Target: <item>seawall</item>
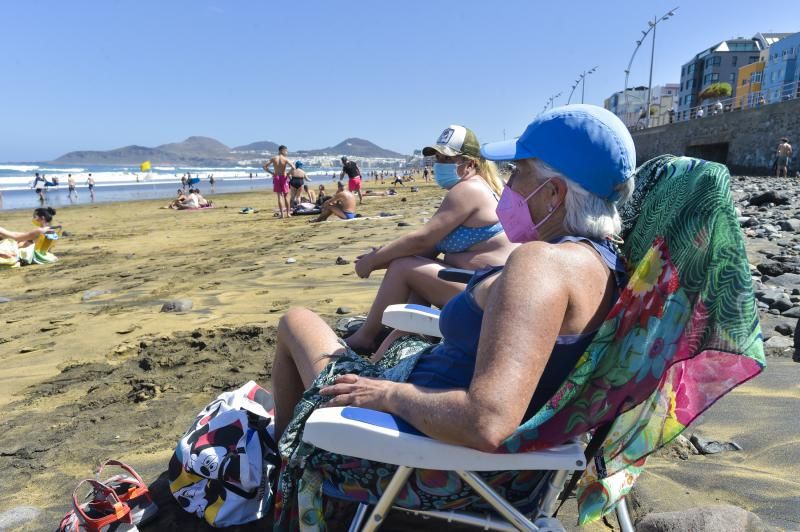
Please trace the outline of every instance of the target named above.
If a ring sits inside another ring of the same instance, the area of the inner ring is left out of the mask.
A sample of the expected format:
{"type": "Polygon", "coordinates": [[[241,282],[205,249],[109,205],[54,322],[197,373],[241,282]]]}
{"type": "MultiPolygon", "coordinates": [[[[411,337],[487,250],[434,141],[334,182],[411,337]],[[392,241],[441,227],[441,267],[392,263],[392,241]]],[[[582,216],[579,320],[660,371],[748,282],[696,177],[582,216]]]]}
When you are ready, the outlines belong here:
{"type": "Polygon", "coordinates": [[[789,169],[796,170],[798,153],[800,149],[800,98],[792,100],[750,109],[730,112],[638,131],[632,133],[637,153],[637,164],[641,164],[655,156],[668,153],[698,157],[726,164],[732,173],[750,175],[772,175],[771,169],[780,138],[787,137],[793,145],[795,155],[789,169]]]}

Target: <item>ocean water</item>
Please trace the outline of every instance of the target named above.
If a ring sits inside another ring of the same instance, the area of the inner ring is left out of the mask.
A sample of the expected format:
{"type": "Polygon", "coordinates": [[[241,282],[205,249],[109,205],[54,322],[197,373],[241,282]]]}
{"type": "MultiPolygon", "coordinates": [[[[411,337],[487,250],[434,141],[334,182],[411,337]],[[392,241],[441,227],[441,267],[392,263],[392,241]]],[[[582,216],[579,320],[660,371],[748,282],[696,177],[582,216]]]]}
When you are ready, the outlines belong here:
{"type": "MultiPolygon", "coordinates": [[[[181,184],[181,176],[188,173],[201,179],[197,186],[206,197],[213,199],[214,194],[246,191],[259,189],[271,192],[271,178],[263,169],[256,167],[243,167],[229,168],[155,166],[148,172],[140,172],[138,166],[62,166],[33,163],[0,163],[0,210],[34,208],[40,205],[38,195],[31,187],[37,171],[49,181],[54,177],[58,177],[59,185],[55,187],[46,187],[46,204],[57,208],[77,204],[91,203],[87,182],[90,172],[95,181],[95,203],[114,202],[148,199],[173,198],[181,184]],[[70,173],[75,178],[78,200],[68,198],[67,178],[70,173]],[[210,186],[208,177],[213,174],[215,181],[214,190],[210,186]]],[[[303,168],[314,183],[329,183],[331,174],[338,175],[339,169],[312,168],[303,168]]]]}

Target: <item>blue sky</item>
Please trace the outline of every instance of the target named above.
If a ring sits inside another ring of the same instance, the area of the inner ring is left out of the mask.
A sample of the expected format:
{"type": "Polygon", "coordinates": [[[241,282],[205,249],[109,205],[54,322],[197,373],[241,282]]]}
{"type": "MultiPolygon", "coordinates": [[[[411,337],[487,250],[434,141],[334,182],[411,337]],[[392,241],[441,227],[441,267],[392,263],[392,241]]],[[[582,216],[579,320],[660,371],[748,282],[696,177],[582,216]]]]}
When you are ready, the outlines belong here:
{"type": "MultiPolygon", "coordinates": [[[[800,32],[800,11],[797,0],[745,1],[601,1],[543,2],[531,0],[452,1],[316,0],[285,2],[246,0],[4,0],[0,5],[0,161],[44,161],[77,149],[108,149],[133,144],[152,146],[196,135],[211,136],[231,146],[268,139],[299,150],[333,145],[350,136],[364,137],[384,147],[407,153],[433,140],[448,123],[461,123],[474,129],[482,142],[518,135],[554,93],[565,93],[556,103],[565,103],[571,84],[581,71],[597,65],[599,70],[586,80],[586,102],[602,105],[602,100],[623,86],[625,67],[647,19],[680,5],[675,17],[658,26],[653,84],[679,81],[680,66],[696,53],[722,39],[770,31],[800,32]]],[[[650,45],[640,50],[632,69],[630,85],[647,84],[650,45]]]]}

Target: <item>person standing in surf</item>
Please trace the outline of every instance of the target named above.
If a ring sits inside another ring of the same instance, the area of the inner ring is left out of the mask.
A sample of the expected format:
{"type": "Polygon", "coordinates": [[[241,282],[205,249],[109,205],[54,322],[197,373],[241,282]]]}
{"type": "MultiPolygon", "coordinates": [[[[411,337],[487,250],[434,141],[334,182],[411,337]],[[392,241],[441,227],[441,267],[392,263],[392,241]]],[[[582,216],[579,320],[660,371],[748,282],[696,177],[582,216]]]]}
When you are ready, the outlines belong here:
{"type": "Polygon", "coordinates": [[[273,183],[273,191],[276,195],[280,217],[285,218],[291,217],[291,210],[289,202],[289,178],[286,171],[287,166],[293,170],[295,169],[294,165],[287,159],[288,149],[285,145],[280,145],[278,151],[279,153],[263,165],[263,169],[268,173],[272,175],[273,183]],[[272,170],[269,169],[272,165],[272,170]]]}
{"type": "Polygon", "coordinates": [[[95,189],[95,181],[91,173],[88,174],[87,183],[90,195],[91,201],[94,202],[95,198],[94,187],[95,189]]]}

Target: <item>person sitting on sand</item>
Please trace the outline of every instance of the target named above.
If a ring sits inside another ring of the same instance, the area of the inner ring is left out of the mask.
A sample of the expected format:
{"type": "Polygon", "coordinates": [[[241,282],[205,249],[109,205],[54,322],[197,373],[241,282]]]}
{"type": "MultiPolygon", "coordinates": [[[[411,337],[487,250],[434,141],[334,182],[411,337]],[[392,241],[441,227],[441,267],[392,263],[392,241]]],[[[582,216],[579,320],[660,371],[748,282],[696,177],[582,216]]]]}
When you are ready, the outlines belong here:
{"type": "Polygon", "coordinates": [[[383,312],[388,305],[408,302],[434,305],[441,308],[453,297],[463,291],[463,285],[438,279],[438,272],[448,267],[463,268],[473,270],[505,264],[507,258],[515,247],[505,235],[496,213],[498,198],[503,189],[503,183],[497,175],[496,166],[481,156],[477,137],[470,129],[457,125],[453,125],[444,130],[435,145],[424,148],[424,156],[436,156],[435,173],[436,182],[447,191],[439,209],[424,226],[358,258],[355,269],[360,278],[367,278],[374,270],[387,269],[376,298],[362,327],[345,340],[356,351],[371,352],[379,345],[383,312]],[[436,260],[439,253],[444,255],[441,260],[436,260]]]}
{"type": "Polygon", "coordinates": [[[303,191],[305,195],[306,196],[301,196],[301,201],[310,202],[310,203],[314,203],[316,202],[316,198],[314,193],[309,187],[306,183],[303,186],[303,191]]]}
{"type": "MultiPolygon", "coordinates": [[[[449,302],[441,314],[442,343],[423,347],[411,336],[393,344],[390,358],[376,365],[380,352],[368,363],[346,346],[317,314],[305,309],[293,308],[279,320],[272,378],[275,407],[275,432],[283,459],[293,461],[281,470],[275,528],[287,527],[292,514],[297,515],[297,483],[306,467],[313,467],[318,454],[295,455],[309,410],[295,407],[302,397],[305,405],[364,407],[396,415],[430,438],[489,452],[495,451],[521,424],[541,409],[569,376],[615,302],[625,281],[624,265],[611,241],[622,229],[616,206],[631,196],[636,157],[633,140],[621,120],[605,109],[586,104],[552,109],[533,121],[520,138],[484,145],[481,151],[486,159],[513,159],[517,165],[496,211],[509,239],[522,244],[512,252],[505,265],[475,273],[467,289],[449,302]],[[322,371],[329,376],[318,390],[305,391],[322,371]],[[397,352],[408,352],[402,366],[397,366],[397,352]]],[[[327,465],[338,459],[326,456],[327,465]]]]}
{"type": "Polygon", "coordinates": [[[32,245],[39,236],[43,234],[53,232],[50,224],[57,211],[50,207],[42,207],[34,210],[33,217],[33,222],[38,226],[31,230],[26,232],[17,232],[5,229],[0,226],[0,263],[7,265],[17,262],[19,258],[19,248],[32,245]]]}
{"type": "Polygon", "coordinates": [[[320,184],[318,190],[317,198],[314,204],[321,208],[323,204],[332,198],[326,194],[324,185],[320,184]]]}
{"type": "Polygon", "coordinates": [[[344,189],[344,183],[340,180],[337,184],[338,191],[333,197],[322,204],[320,215],[311,221],[312,223],[321,222],[333,215],[345,220],[356,218],[356,203],[355,196],[350,192],[344,189]]]}
{"type": "Polygon", "coordinates": [[[177,191],[177,195],[176,199],[161,208],[164,209],[177,209],[179,205],[186,201],[186,196],[183,190],[179,188],[177,191]]]}
{"type": "Polygon", "coordinates": [[[363,196],[372,197],[378,197],[393,196],[397,194],[395,189],[391,188],[385,191],[380,191],[366,190],[363,196]]]}

